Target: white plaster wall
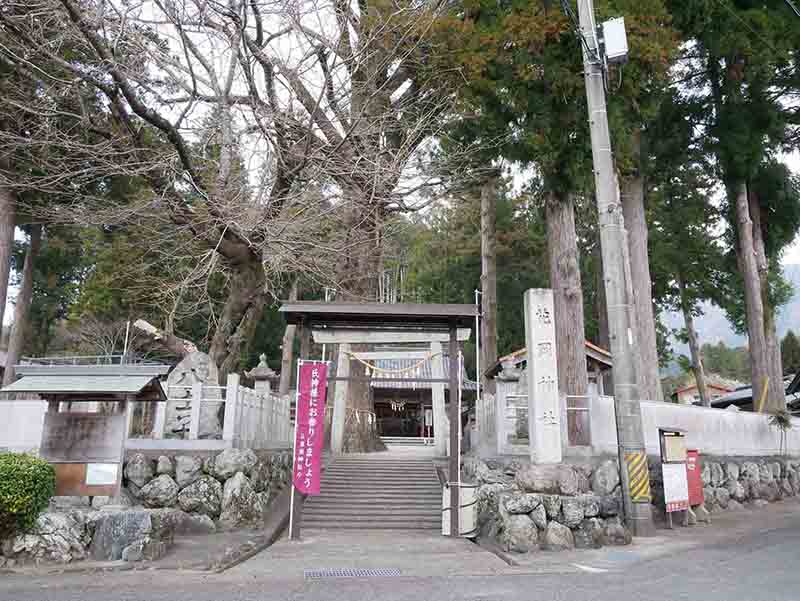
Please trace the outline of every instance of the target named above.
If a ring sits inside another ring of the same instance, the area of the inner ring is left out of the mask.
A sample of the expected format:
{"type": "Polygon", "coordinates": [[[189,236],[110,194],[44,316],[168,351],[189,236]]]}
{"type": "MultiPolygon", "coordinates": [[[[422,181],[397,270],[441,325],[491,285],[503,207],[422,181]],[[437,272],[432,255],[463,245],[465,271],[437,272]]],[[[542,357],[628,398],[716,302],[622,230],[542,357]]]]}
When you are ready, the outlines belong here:
{"type": "MultiPolygon", "coordinates": [[[[646,448],[649,454],[660,454],[658,428],[674,428],[686,430],[687,448],[699,450],[701,454],[716,455],[766,456],[780,454],[781,436],[779,430],[768,425],[768,416],[749,412],[739,412],[661,402],[643,401],[641,405],[646,448]]],[[[617,453],[617,445],[613,401],[612,397],[594,397],[592,401],[591,415],[592,445],[595,453],[617,453]]],[[[786,448],[789,455],[800,456],[800,419],[793,418],[793,428],[786,435],[786,448]]]]}
{"type": "Polygon", "coordinates": [[[47,402],[39,400],[0,401],[0,449],[17,452],[38,450],[41,440],[44,416],[47,409],[47,402]]]}

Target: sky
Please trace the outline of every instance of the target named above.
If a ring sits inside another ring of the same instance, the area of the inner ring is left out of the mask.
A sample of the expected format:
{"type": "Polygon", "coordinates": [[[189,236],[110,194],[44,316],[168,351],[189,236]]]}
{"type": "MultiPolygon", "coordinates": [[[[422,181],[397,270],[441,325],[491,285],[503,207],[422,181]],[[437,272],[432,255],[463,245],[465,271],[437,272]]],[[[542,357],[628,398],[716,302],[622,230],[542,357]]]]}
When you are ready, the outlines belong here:
{"type": "MultiPolygon", "coordinates": [[[[794,243],[786,250],[782,262],[784,265],[793,264],[800,264],[800,237],[796,237],[794,243]]],[[[796,151],[791,154],[783,156],[783,158],[786,163],[795,174],[800,174],[800,151],[796,151]]]]}

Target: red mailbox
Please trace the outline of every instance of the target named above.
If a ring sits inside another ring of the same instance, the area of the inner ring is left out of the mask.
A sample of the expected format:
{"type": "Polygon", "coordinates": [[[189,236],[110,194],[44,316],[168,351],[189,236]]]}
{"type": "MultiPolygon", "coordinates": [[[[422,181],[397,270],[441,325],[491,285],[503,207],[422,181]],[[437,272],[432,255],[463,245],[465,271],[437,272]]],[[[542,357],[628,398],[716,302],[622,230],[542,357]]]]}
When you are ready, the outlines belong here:
{"type": "Polygon", "coordinates": [[[701,476],[701,468],[699,452],[696,450],[687,450],[686,466],[687,474],[689,497],[689,506],[696,506],[704,503],[703,483],[701,476]]]}

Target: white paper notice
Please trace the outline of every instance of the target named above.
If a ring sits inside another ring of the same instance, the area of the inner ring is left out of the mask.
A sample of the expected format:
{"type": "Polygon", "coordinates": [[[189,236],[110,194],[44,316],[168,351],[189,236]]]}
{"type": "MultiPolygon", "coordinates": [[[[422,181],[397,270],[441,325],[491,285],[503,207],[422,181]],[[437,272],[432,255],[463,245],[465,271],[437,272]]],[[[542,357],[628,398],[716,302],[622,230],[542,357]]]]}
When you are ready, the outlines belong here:
{"type": "Polygon", "coordinates": [[[687,473],[685,463],[663,463],[662,468],[666,508],[667,512],[684,510],[688,508],[688,501],[689,497],[687,473]]]}
{"type": "Polygon", "coordinates": [[[86,485],[113,485],[117,484],[118,476],[118,464],[110,463],[89,463],[86,469],[86,485]]]}

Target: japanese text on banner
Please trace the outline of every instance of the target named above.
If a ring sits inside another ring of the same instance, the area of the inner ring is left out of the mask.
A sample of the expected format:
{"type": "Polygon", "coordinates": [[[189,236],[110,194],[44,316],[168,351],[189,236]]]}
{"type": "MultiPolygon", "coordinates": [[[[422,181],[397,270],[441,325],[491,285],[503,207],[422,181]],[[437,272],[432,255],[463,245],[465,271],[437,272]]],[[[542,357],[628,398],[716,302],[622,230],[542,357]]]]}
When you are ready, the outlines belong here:
{"type": "Polygon", "coordinates": [[[296,413],[296,433],[294,446],[293,483],[298,491],[307,495],[320,495],[320,481],[326,393],[327,387],[327,363],[311,361],[301,363],[299,374],[296,413]]]}

